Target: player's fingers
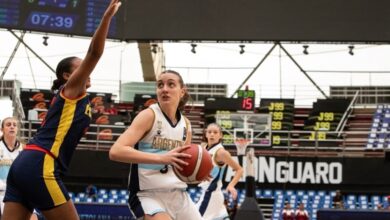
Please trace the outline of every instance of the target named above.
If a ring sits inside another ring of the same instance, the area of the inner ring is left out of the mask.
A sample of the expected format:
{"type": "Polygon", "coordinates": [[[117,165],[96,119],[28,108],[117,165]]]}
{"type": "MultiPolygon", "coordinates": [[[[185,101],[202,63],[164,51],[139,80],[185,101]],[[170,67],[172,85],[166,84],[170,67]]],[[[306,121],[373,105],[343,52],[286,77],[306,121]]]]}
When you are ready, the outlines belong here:
{"type": "Polygon", "coordinates": [[[236,199],[237,197],[237,192],[236,191],[232,191],[231,194],[233,199],[236,199]]]}
{"type": "Polygon", "coordinates": [[[183,168],[174,162],[173,162],[170,164],[180,171],[184,170],[183,169],[183,168]]]}
{"type": "Polygon", "coordinates": [[[178,147],[174,150],[177,150],[177,152],[183,152],[181,151],[188,149],[186,148],[190,148],[190,145],[186,145],[184,146],[178,147]]]}
{"type": "Polygon", "coordinates": [[[191,155],[186,153],[177,153],[176,156],[182,158],[191,158],[191,155]]]}
{"type": "Polygon", "coordinates": [[[176,158],[175,157],[174,162],[177,164],[187,166],[188,164],[188,162],[186,162],[180,159],[176,158]]]}
{"type": "Polygon", "coordinates": [[[179,162],[181,161],[176,161],[178,162],[173,162],[170,164],[180,171],[184,170],[183,169],[183,166],[185,166],[189,164],[183,161],[179,162]],[[182,164],[181,166],[181,162],[185,163],[186,164],[182,164]]]}

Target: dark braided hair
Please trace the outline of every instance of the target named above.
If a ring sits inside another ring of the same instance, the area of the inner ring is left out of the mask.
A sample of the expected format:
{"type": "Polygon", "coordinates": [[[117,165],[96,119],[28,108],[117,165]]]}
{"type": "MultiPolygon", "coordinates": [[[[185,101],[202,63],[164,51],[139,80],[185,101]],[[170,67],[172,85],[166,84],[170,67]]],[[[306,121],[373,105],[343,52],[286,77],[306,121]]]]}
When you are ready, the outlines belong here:
{"type": "Polygon", "coordinates": [[[66,72],[71,73],[72,63],[74,59],[77,59],[77,57],[73,56],[72,57],[68,57],[61,60],[58,64],[56,69],[56,73],[57,79],[54,80],[51,89],[53,92],[57,91],[60,87],[66,83],[66,81],[63,76],[63,72],[64,74],[66,72]]]}

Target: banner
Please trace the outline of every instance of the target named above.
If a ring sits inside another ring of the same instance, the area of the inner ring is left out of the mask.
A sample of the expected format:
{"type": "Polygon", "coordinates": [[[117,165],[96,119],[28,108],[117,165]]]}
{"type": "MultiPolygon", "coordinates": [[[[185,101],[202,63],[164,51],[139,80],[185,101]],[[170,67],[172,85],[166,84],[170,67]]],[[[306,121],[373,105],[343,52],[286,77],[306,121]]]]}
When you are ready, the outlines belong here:
{"type": "MultiPolygon", "coordinates": [[[[255,158],[255,179],[257,184],[274,184],[321,185],[331,185],[335,186],[342,185],[381,185],[385,186],[390,184],[390,163],[383,158],[334,158],[302,157],[281,157],[259,156],[255,158]]],[[[229,167],[226,171],[224,178],[224,182],[230,182],[234,175],[234,171],[229,167]]],[[[243,167],[246,167],[246,162],[244,157],[243,167]]],[[[240,180],[244,182],[246,174],[240,180]]],[[[237,157],[232,157],[237,161],[237,157]]]]}

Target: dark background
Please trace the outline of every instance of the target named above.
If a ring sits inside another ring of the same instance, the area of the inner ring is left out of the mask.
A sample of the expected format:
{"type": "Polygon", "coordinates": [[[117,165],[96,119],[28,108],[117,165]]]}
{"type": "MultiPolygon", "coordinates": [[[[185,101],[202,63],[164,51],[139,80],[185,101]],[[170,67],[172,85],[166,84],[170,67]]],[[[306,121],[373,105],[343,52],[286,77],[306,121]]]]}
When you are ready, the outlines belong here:
{"type": "MultiPolygon", "coordinates": [[[[313,189],[334,190],[339,189],[346,191],[357,193],[390,193],[390,162],[389,158],[344,158],[290,157],[275,157],[276,162],[281,161],[296,161],[317,163],[318,162],[340,162],[343,166],[343,180],[341,184],[307,184],[275,183],[259,183],[257,188],[262,189],[313,189]]],[[[70,191],[84,191],[85,187],[91,183],[100,187],[111,188],[126,188],[130,168],[129,164],[110,161],[107,151],[76,150],[72,159],[68,173],[63,179],[70,191]]],[[[239,183],[239,188],[244,187],[244,183],[239,183]]]]}
{"type": "MultiPolygon", "coordinates": [[[[390,1],[385,0],[280,0],[165,0],[122,0],[123,4],[117,17],[114,25],[117,33],[109,35],[111,39],[127,40],[166,40],[215,41],[284,41],[297,42],[304,41],[327,42],[360,42],[365,43],[390,42],[390,1]]],[[[21,1],[18,10],[22,12],[17,21],[6,24],[0,22],[0,27],[13,29],[30,30],[24,26],[27,13],[32,10],[42,10],[73,13],[75,9],[62,9],[27,5],[25,1],[21,1]]],[[[86,17],[85,2],[100,2],[96,0],[81,1],[76,13],[80,13],[81,25],[86,17]]],[[[81,26],[76,31],[62,34],[81,36],[89,36],[92,34],[84,32],[81,26]]],[[[6,3],[0,3],[0,7],[7,8],[6,3]]],[[[33,29],[34,31],[51,32],[46,30],[33,29]]]]}

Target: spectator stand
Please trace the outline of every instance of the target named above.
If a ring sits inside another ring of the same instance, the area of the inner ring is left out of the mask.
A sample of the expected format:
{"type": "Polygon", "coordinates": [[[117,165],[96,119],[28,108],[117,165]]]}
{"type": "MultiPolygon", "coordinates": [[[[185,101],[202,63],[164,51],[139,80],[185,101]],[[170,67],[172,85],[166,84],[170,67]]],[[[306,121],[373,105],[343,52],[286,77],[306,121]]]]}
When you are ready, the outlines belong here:
{"type": "Polygon", "coordinates": [[[381,104],[383,105],[378,105],[373,117],[370,133],[369,132],[366,148],[368,150],[377,150],[388,149],[390,146],[390,136],[389,132],[390,130],[389,126],[390,122],[390,107],[389,105],[381,104]]]}

